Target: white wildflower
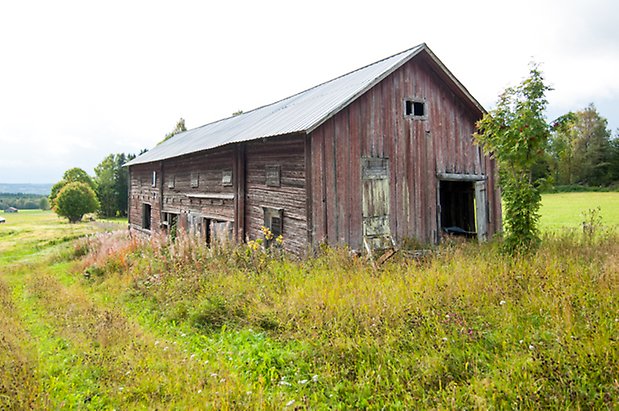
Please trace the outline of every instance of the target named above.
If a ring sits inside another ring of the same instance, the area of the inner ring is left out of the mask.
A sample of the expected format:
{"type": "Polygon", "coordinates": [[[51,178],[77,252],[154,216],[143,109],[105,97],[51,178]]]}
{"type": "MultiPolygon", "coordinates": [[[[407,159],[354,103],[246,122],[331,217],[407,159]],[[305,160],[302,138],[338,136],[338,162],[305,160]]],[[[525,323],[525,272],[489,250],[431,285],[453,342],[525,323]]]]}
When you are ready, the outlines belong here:
{"type": "Polygon", "coordinates": [[[499,304],[501,305],[501,306],[506,304],[506,301],[505,300],[501,300],[499,304]]]}
{"type": "Polygon", "coordinates": [[[197,392],[199,395],[202,391],[202,389],[199,389],[197,392]]]}
{"type": "Polygon", "coordinates": [[[313,377],[312,375],[312,381],[314,382],[318,382],[318,377],[319,379],[318,375],[314,375],[313,377]]]}
{"type": "Polygon", "coordinates": [[[308,383],[310,381],[306,379],[305,379],[303,380],[298,381],[299,384],[304,385],[308,383]]]}
{"type": "Polygon", "coordinates": [[[218,377],[218,374],[216,373],[211,373],[211,375],[209,376],[214,377],[218,377]]]}
{"type": "Polygon", "coordinates": [[[282,380],[279,383],[279,385],[284,386],[291,386],[291,384],[289,382],[282,380]]]}
{"type": "Polygon", "coordinates": [[[447,337],[443,337],[442,340],[443,342],[447,342],[448,340],[448,338],[447,337]]]}
{"type": "Polygon", "coordinates": [[[169,349],[168,345],[167,347],[166,345],[163,349],[164,351],[168,351],[169,349]]]}
{"type": "Polygon", "coordinates": [[[293,400],[290,400],[287,404],[286,402],[286,407],[292,406],[295,402],[294,398],[293,400]]]}
{"type": "Polygon", "coordinates": [[[529,350],[534,350],[535,348],[536,347],[532,344],[531,344],[528,346],[529,350]]]}

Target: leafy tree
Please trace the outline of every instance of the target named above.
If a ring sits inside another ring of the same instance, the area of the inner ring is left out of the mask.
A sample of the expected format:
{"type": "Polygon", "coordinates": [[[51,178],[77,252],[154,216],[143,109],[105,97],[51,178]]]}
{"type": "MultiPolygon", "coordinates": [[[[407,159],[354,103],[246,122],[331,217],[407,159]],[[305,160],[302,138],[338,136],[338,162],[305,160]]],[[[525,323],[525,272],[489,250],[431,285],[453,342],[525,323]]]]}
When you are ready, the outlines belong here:
{"type": "Polygon", "coordinates": [[[113,154],[110,154],[100,163],[95,168],[96,193],[100,206],[99,213],[104,217],[110,217],[115,216],[118,208],[118,192],[116,191],[115,180],[115,166],[116,162],[113,154]]]}
{"type": "Polygon", "coordinates": [[[75,223],[81,220],[84,214],[96,211],[99,206],[95,193],[91,187],[86,183],[82,182],[72,182],[67,184],[61,189],[56,198],[56,202],[54,210],[59,216],[66,217],[70,223],[75,223]]]}
{"type": "Polygon", "coordinates": [[[549,127],[543,114],[547,105],[545,94],[550,88],[544,84],[543,75],[536,65],[532,65],[528,77],[517,86],[508,88],[500,95],[495,109],[487,113],[477,124],[478,131],[473,135],[480,145],[497,160],[499,171],[499,180],[505,205],[505,234],[504,249],[510,253],[524,252],[535,248],[539,242],[539,231],[537,225],[539,218],[539,208],[541,203],[540,182],[533,179],[533,169],[539,157],[544,154],[550,134],[549,127]]]}
{"type": "Polygon", "coordinates": [[[57,196],[64,186],[72,182],[82,182],[88,185],[91,189],[95,190],[95,184],[91,178],[83,169],[79,168],[72,168],[64,172],[63,179],[52,186],[51,191],[49,198],[50,207],[54,208],[56,203],[55,202],[57,196]]]}
{"type": "Polygon", "coordinates": [[[128,170],[123,165],[128,161],[136,157],[134,154],[109,154],[100,164],[95,167],[95,173],[96,191],[98,199],[101,205],[100,214],[105,217],[122,216],[126,215],[128,204],[128,170]]]}
{"type": "Polygon", "coordinates": [[[590,104],[587,108],[576,112],[571,112],[557,119],[554,123],[550,150],[555,170],[555,180],[557,184],[580,184],[592,186],[608,185],[613,179],[613,150],[610,130],[607,129],[607,120],[598,113],[594,105],[590,104]]]}
{"type": "Polygon", "coordinates": [[[594,105],[590,104],[587,108],[576,113],[576,120],[574,123],[574,127],[577,137],[575,151],[575,160],[579,166],[577,174],[578,182],[587,185],[591,185],[598,186],[610,184],[610,157],[611,151],[610,140],[611,132],[607,128],[607,120],[598,113],[594,105]]]}
{"type": "Polygon", "coordinates": [[[185,120],[182,118],[180,118],[175,127],[170,133],[166,134],[166,135],[162,141],[157,144],[160,144],[166,141],[175,135],[182,132],[187,131],[186,125],[185,124],[185,120]]]}
{"type": "Polygon", "coordinates": [[[43,210],[47,210],[50,208],[48,199],[46,197],[42,197],[39,201],[39,209],[43,210]]]}

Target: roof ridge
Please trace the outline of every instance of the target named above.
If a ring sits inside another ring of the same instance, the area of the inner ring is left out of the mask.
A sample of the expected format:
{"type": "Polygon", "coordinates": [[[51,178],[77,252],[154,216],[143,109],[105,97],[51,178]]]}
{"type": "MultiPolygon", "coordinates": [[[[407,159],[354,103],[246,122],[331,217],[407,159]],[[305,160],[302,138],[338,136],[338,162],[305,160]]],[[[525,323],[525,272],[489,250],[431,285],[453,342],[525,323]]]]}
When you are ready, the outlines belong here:
{"type": "Polygon", "coordinates": [[[175,140],[175,137],[180,136],[189,132],[196,130],[228,120],[242,117],[253,112],[272,106],[310,91],[352,74],[368,68],[384,61],[400,55],[408,53],[416,49],[427,48],[426,43],[422,43],[415,46],[368,64],[364,66],[338,76],[306,89],[268,104],[263,105],[237,115],[234,115],[216,120],[193,128],[177,134],[168,140],[165,141],[175,140]]]}

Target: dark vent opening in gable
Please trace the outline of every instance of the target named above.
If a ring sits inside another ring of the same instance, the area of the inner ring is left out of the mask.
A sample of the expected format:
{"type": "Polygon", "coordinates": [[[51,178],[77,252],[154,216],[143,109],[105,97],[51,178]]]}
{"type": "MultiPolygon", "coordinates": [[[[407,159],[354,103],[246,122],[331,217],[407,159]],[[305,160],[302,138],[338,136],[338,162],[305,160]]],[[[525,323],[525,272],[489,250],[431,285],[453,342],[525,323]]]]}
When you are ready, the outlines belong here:
{"type": "Polygon", "coordinates": [[[425,103],[421,101],[405,100],[405,115],[415,117],[424,117],[426,114],[426,110],[425,103]]]}

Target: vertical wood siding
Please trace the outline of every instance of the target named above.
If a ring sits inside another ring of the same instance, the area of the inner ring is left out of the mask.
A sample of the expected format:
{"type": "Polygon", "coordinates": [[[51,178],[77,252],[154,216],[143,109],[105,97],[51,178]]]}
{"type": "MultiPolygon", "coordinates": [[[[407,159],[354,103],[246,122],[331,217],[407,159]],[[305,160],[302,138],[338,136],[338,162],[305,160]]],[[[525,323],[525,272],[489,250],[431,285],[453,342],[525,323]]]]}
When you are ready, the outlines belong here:
{"type": "Polygon", "coordinates": [[[311,169],[312,215],[315,243],[347,244],[359,250],[362,242],[360,158],[365,157],[384,157],[390,159],[390,229],[398,241],[408,238],[414,238],[423,242],[436,242],[439,238],[437,211],[437,173],[484,174],[488,176],[488,196],[490,217],[489,232],[494,233],[500,226],[500,202],[496,192],[495,167],[493,162],[480,154],[479,148],[471,141],[475,122],[481,114],[468,106],[449,87],[421,54],[401,67],[318,128],[311,135],[311,169]],[[427,119],[413,119],[404,115],[404,101],[407,97],[426,100],[427,119]]]}

